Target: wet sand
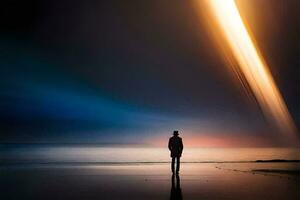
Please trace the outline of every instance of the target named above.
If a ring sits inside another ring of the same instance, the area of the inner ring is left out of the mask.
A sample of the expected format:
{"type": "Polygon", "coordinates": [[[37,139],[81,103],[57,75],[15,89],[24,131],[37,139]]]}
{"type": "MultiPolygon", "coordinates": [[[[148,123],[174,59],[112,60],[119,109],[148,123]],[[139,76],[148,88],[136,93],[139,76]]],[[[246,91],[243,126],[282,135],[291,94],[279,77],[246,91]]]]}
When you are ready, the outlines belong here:
{"type": "MultiPolygon", "coordinates": [[[[226,163],[222,164],[214,163],[183,163],[179,177],[173,177],[169,170],[169,164],[95,165],[90,164],[86,165],[44,165],[0,166],[0,177],[1,199],[114,199],[184,199],[189,200],[198,199],[260,199],[264,200],[269,199],[300,199],[300,193],[299,186],[300,180],[299,175],[279,173],[273,173],[254,170],[267,169],[271,170],[288,169],[291,164],[283,163],[226,163]]],[[[300,166],[292,166],[297,168],[300,166]]]]}

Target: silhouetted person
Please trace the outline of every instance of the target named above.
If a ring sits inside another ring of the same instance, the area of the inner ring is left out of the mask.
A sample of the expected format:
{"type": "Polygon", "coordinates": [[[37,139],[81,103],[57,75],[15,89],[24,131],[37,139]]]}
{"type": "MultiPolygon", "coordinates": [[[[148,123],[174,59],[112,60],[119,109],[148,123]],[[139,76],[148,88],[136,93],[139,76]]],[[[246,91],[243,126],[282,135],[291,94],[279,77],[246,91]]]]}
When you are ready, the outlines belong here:
{"type": "Polygon", "coordinates": [[[179,135],[178,131],[174,131],[173,134],[173,135],[169,140],[168,147],[171,152],[172,161],[171,166],[172,173],[174,173],[175,165],[175,158],[177,162],[176,165],[176,173],[179,173],[180,165],[180,159],[183,149],[182,137],[181,139],[179,136],[177,135],[179,135]]]}
{"type": "Polygon", "coordinates": [[[172,185],[171,189],[170,200],[180,200],[184,199],[182,197],[182,193],[180,185],[180,178],[178,174],[176,174],[176,184],[175,181],[175,176],[173,173],[172,178],[172,185]]]}

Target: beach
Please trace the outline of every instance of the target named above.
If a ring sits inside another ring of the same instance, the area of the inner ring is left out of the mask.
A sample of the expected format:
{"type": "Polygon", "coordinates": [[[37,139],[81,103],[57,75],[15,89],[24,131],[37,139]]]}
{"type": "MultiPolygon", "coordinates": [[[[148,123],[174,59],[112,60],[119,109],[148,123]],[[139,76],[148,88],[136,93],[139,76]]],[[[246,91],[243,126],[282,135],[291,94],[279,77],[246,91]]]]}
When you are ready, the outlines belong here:
{"type": "Polygon", "coordinates": [[[181,167],[179,176],[171,176],[169,149],[140,146],[107,146],[99,145],[31,144],[2,144],[0,148],[0,177],[1,199],[99,199],[103,200],[136,199],[185,199],[190,200],[197,199],[250,199],[257,199],[261,200],[272,199],[296,199],[300,197],[299,185],[300,181],[300,156],[298,148],[185,148],[183,153],[181,167]]]}
{"type": "MultiPolygon", "coordinates": [[[[174,197],[174,187],[172,190],[172,176],[168,163],[162,164],[115,164],[99,165],[95,164],[77,165],[72,164],[68,165],[58,165],[44,164],[21,166],[1,166],[0,172],[1,196],[5,199],[150,199],[241,199],[296,199],[300,197],[299,185],[300,181],[299,175],[287,174],[257,172],[251,171],[254,169],[275,169],[286,168],[292,164],[284,163],[183,163],[181,171],[179,175],[179,187],[177,178],[175,175],[175,196],[179,188],[181,193],[181,197],[174,197]]],[[[300,167],[295,164],[294,167],[300,167]]]]}
{"type": "Polygon", "coordinates": [[[0,200],[203,200],[300,200],[300,119],[299,88],[300,0],[213,0],[171,1],[154,0],[148,1],[135,0],[127,1],[81,1],[59,0],[26,1],[12,0],[2,4],[0,39],[1,43],[0,76],[0,200]]]}

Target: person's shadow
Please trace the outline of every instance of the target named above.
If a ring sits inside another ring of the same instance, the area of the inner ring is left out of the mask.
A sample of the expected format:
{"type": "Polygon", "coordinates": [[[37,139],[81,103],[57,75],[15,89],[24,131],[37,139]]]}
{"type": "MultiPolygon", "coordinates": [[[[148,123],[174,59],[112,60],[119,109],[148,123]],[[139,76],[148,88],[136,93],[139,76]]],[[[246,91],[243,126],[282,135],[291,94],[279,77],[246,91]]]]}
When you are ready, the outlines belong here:
{"type": "Polygon", "coordinates": [[[178,174],[174,175],[173,173],[172,178],[172,185],[170,195],[170,200],[180,200],[184,199],[182,197],[182,193],[180,185],[180,178],[178,174]]]}

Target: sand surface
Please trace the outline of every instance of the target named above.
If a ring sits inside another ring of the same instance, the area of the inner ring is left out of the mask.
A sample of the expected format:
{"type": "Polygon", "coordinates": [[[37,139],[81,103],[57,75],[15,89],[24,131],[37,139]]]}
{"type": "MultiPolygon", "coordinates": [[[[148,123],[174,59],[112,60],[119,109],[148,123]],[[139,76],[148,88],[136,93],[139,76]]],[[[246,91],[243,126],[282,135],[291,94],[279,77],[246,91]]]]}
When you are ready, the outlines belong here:
{"type": "Polygon", "coordinates": [[[97,199],[101,200],[108,199],[187,199],[185,200],[202,199],[260,199],[264,200],[269,199],[300,199],[300,191],[299,186],[300,180],[299,175],[253,171],[259,169],[287,169],[300,167],[284,163],[261,163],[257,164],[245,163],[233,163],[229,164],[205,163],[190,164],[184,163],[182,167],[179,177],[174,176],[170,173],[168,164],[113,165],[45,165],[11,166],[0,166],[0,173],[1,199],[97,199]]]}

